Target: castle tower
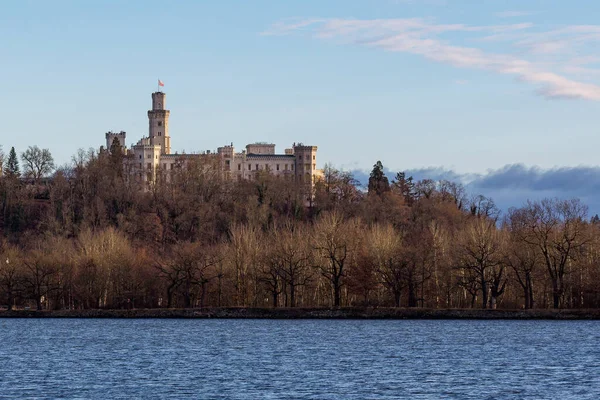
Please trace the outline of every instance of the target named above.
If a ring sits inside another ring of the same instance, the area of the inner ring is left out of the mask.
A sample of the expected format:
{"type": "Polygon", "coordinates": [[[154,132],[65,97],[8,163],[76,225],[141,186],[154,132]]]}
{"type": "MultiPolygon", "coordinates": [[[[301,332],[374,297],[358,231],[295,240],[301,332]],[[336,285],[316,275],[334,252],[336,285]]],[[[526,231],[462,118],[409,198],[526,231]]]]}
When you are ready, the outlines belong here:
{"type": "Polygon", "coordinates": [[[106,150],[111,151],[114,146],[118,146],[124,152],[126,148],[125,138],[126,139],[126,131],[114,132],[110,131],[105,134],[106,142],[106,150]]]}
{"type": "Polygon", "coordinates": [[[314,183],[315,178],[318,174],[316,167],[317,163],[316,158],[317,146],[306,146],[300,143],[298,144],[294,144],[293,149],[293,153],[295,157],[295,173],[298,180],[305,183],[310,184],[314,183]]]}
{"type": "Polygon", "coordinates": [[[152,145],[161,145],[161,154],[170,154],[171,152],[169,129],[169,124],[168,126],[170,111],[166,109],[166,94],[159,91],[152,94],[152,110],[148,110],[149,126],[149,137],[152,145]]]}

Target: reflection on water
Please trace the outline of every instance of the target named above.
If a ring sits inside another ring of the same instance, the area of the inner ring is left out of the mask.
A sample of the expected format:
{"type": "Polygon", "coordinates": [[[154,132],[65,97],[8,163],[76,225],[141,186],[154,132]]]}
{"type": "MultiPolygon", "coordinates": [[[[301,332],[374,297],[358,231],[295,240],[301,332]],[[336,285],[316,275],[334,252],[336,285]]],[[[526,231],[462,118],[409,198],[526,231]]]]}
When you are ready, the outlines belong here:
{"type": "Polygon", "coordinates": [[[520,321],[448,321],[232,320],[89,320],[0,319],[0,398],[104,398],[303,399],[368,399],[425,398],[490,399],[529,398],[600,399],[600,322],[520,321]]]}

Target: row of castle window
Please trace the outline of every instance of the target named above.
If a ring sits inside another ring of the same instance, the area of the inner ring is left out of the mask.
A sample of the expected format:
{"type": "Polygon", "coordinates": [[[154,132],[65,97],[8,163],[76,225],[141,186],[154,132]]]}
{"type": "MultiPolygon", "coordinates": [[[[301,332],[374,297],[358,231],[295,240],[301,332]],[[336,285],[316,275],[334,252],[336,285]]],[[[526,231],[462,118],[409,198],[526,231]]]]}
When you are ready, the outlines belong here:
{"type": "MultiPolygon", "coordinates": [[[[316,155],[313,155],[312,158],[314,162],[316,159],[316,155]]],[[[302,160],[302,155],[299,155],[299,160],[302,160]]]]}
{"type": "MultiPolygon", "coordinates": [[[[291,170],[288,164],[284,164],[284,170],[286,171],[290,170],[294,171],[294,164],[291,164],[291,170]]],[[[310,170],[310,164],[305,164],[304,166],[305,170],[310,170]]],[[[262,169],[259,164],[255,164],[255,170],[262,169]]],[[[167,171],[167,164],[163,162],[163,169],[167,171]]],[[[276,164],[276,170],[280,172],[280,164],[276,164]]],[[[150,169],[152,168],[152,163],[147,163],[147,168],[150,169]]],[[[265,170],[270,170],[269,164],[265,164],[265,170]]],[[[252,169],[252,165],[248,163],[248,170],[251,171],[252,169]]],[[[238,171],[241,171],[242,164],[238,164],[238,171]]],[[[312,164],[312,169],[316,171],[316,164],[312,164]]],[[[174,169],[174,164],[170,164],[170,170],[174,169]]],[[[142,163],[139,163],[139,168],[142,168],[142,163]]],[[[148,154],[148,158],[152,158],[150,154],[148,154]]],[[[142,157],[140,154],[140,160],[142,157]]],[[[155,157],[158,159],[158,156],[155,157]]],[[[229,163],[226,164],[229,166],[229,163]]]]}
{"type": "MultiPolygon", "coordinates": [[[[255,164],[255,170],[263,169],[261,167],[260,169],[260,164],[255,164]]],[[[284,170],[290,170],[288,164],[284,164],[284,170]]],[[[252,171],[252,165],[248,163],[248,171],[252,171]]],[[[280,164],[276,164],[276,170],[280,172],[280,164]]],[[[269,164],[265,164],[265,170],[269,170],[270,168],[269,164]]],[[[242,164],[238,164],[238,171],[241,171],[242,167],[242,164]]],[[[291,169],[293,172],[294,168],[294,164],[291,164],[291,169]]]]}

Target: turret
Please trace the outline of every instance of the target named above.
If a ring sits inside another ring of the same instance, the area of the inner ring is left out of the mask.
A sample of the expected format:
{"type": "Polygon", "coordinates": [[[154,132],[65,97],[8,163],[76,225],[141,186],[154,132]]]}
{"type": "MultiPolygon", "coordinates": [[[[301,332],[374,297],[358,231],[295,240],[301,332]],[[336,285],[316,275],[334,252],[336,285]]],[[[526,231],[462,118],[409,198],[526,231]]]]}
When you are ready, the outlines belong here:
{"type": "Polygon", "coordinates": [[[105,134],[106,140],[106,150],[111,151],[113,145],[119,146],[122,151],[125,151],[126,145],[125,138],[126,140],[126,131],[117,132],[119,133],[110,131],[105,134]]]}
{"type": "Polygon", "coordinates": [[[149,137],[153,145],[161,145],[161,154],[170,154],[171,152],[169,129],[169,121],[170,111],[165,109],[166,94],[162,92],[156,92],[152,94],[152,110],[148,110],[149,126],[149,137]]]}
{"type": "Polygon", "coordinates": [[[317,174],[316,163],[317,146],[306,146],[300,143],[298,144],[294,144],[293,148],[293,152],[295,159],[296,168],[295,169],[296,177],[300,180],[307,183],[314,183],[314,178],[317,174]]]}

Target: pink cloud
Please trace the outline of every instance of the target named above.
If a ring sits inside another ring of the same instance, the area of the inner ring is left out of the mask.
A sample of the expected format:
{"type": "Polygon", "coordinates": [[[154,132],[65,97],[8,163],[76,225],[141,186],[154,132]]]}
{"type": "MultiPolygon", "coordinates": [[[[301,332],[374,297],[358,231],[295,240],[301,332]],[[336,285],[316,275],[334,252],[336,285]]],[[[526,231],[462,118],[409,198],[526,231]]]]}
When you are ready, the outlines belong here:
{"type": "MultiPolygon", "coordinates": [[[[381,49],[387,51],[414,54],[436,62],[447,64],[459,68],[484,70],[506,75],[513,75],[521,81],[536,85],[536,92],[548,98],[575,98],[596,101],[600,100],[600,86],[572,79],[554,71],[569,71],[569,60],[559,60],[560,64],[549,70],[548,64],[541,61],[531,60],[504,53],[493,53],[474,47],[454,45],[439,37],[444,33],[459,32],[468,32],[494,36],[498,39],[515,38],[517,46],[529,46],[531,55],[554,53],[569,47],[574,39],[578,43],[600,38],[600,26],[573,26],[547,32],[531,34],[526,31],[533,26],[527,23],[504,25],[482,26],[470,26],[462,24],[439,24],[422,18],[365,20],[335,18],[303,20],[275,24],[267,34],[276,35],[292,34],[300,29],[307,31],[315,38],[322,40],[340,40],[345,43],[349,43],[381,49]]],[[[587,76],[594,75],[588,70],[587,76]]]]}

